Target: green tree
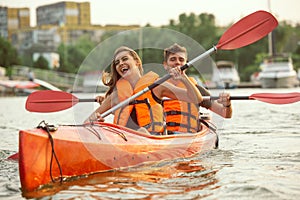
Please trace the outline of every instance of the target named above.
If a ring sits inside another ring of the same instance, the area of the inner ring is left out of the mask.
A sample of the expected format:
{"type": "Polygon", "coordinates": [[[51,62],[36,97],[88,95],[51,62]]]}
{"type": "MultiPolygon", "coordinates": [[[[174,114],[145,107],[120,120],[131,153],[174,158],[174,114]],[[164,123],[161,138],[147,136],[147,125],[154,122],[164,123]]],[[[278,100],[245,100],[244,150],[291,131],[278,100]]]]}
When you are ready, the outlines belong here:
{"type": "Polygon", "coordinates": [[[197,15],[193,13],[189,15],[188,15],[184,13],[179,15],[179,18],[177,24],[175,20],[170,20],[169,25],[164,27],[172,29],[187,35],[194,39],[206,49],[211,47],[211,45],[215,43],[217,37],[218,29],[215,24],[215,16],[212,14],[204,13],[197,15]]]}
{"type": "Polygon", "coordinates": [[[273,31],[274,35],[274,40],[275,54],[278,54],[292,52],[292,47],[295,47],[295,41],[293,41],[294,29],[291,24],[289,24],[285,21],[281,22],[280,22],[277,28],[273,31]]]}
{"type": "Polygon", "coordinates": [[[84,35],[78,39],[75,43],[70,45],[66,45],[62,43],[58,48],[58,52],[60,56],[60,66],[58,69],[58,71],[66,72],[71,73],[77,73],[78,70],[81,64],[88,55],[94,48],[96,45],[85,35],[84,35]]]}
{"type": "Polygon", "coordinates": [[[20,64],[20,58],[19,60],[18,55],[16,49],[12,46],[10,42],[1,37],[0,38],[0,66],[6,67],[10,67],[11,65],[20,64]]]}
{"type": "Polygon", "coordinates": [[[295,69],[298,69],[296,70],[300,69],[300,40],[299,43],[298,48],[293,52],[292,59],[293,57],[293,62],[295,69]]]}
{"type": "Polygon", "coordinates": [[[292,47],[292,56],[293,62],[295,69],[299,70],[300,68],[300,23],[299,23],[294,26],[296,27],[293,27],[293,34],[292,32],[291,37],[288,41],[289,46],[292,47]]]}
{"type": "Polygon", "coordinates": [[[42,56],[39,56],[37,60],[33,63],[33,66],[36,68],[45,69],[49,69],[48,65],[49,65],[48,61],[41,55],[42,56]]]}

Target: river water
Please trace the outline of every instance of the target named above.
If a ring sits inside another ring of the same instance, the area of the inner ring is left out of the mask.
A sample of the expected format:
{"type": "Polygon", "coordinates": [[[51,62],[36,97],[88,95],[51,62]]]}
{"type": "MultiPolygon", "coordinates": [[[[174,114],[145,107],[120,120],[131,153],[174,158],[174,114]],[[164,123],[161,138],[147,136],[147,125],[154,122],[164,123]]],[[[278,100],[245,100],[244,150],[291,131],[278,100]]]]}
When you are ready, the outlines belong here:
{"type": "MultiPolygon", "coordinates": [[[[64,183],[63,185],[55,184],[48,188],[30,193],[22,193],[18,173],[18,162],[5,159],[18,151],[18,130],[36,127],[41,120],[54,124],[74,124],[74,109],[53,113],[31,113],[25,110],[24,105],[27,97],[0,97],[1,108],[0,117],[0,134],[1,138],[0,145],[0,199],[24,199],[31,198],[54,199],[299,199],[300,193],[300,102],[282,105],[275,105],[254,100],[237,100],[232,102],[234,110],[232,118],[218,122],[220,143],[218,148],[204,154],[198,155],[188,159],[180,159],[121,171],[102,173],[64,183]]],[[[299,88],[291,89],[243,89],[227,90],[233,95],[249,95],[262,92],[280,93],[291,92],[299,92],[299,88]]],[[[78,103],[75,107],[81,107],[78,103]]],[[[221,120],[216,116],[216,120],[221,120]]]]}

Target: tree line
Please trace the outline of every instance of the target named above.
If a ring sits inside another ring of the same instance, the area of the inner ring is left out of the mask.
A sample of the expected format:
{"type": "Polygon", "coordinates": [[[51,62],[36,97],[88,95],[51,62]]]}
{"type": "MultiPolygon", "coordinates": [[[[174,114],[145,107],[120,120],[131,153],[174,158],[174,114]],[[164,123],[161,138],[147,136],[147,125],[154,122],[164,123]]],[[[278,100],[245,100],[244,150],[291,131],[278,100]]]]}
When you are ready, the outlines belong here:
{"type": "MultiPolygon", "coordinates": [[[[162,26],[158,28],[165,28],[179,32],[188,36],[202,45],[204,49],[210,49],[212,45],[217,43],[222,34],[233,24],[229,24],[225,27],[217,26],[215,16],[207,13],[202,13],[198,15],[194,13],[187,14],[183,13],[175,20],[170,20],[168,25],[162,26]]],[[[254,72],[259,71],[259,65],[268,53],[268,36],[248,46],[238,49],[230,51],[221,51],[212,56],[215,61],[220,60],[229,60],[234,62],[238,68],[242,81],[249,81],[250,75],[254,72]]],[[[61,43],[57,49],[57,53],[60,55],[60,67],[56,70],[71,73],[77,73],[81,65],[86,63],[84,62],[87,56],[96,48],[98,44],[89,40],[88,36],[83,35],[74,43],[68,45],[61,43]]],[[[292,24],[286,21],[280,21],[278,27],[273,31],[274,39],[274,50],[276,54],[287,53],[291,54],[296,69],[300,69],[300,24],[292,24]]],[[[15,48],[6,40],[0,37],[0,66],[8,68],[13,65],[21,64],[38,68],[45,68],[47,61],[41,57],[33,63],[31,52],[33,51],[28,51],[28,54],[20,58],[15,48]]],[[[143,62],[161,63],[163,54],[162,50],[152,51],[148,49],[143,49],[138,52],[142,58],[143,62]]],[[[138,40],[139,38],[139,31],[135,34],[125,35],[120,39],[114,42],[115,44],[138,40]]],[[[159,32],[155,33],[151,37],[143,36],[144,42],[154,43],[158,43],[164,40],[163,36],[159,35],[159,32]]],[[[107,31],[101,37],[101,43],[119,33],[116,31],[107,31]]],[[[108,50],[113,45],[107,45],[106,51],[96,56],[111,58],[113,50],[108,50]]],[[[146,27],[152,27],[149,23],[146,27]]],[[[108,67],[107,63],[103,63],[108,67]]],[[[86,70],[90,69],[87,66],[86,70]]]]}

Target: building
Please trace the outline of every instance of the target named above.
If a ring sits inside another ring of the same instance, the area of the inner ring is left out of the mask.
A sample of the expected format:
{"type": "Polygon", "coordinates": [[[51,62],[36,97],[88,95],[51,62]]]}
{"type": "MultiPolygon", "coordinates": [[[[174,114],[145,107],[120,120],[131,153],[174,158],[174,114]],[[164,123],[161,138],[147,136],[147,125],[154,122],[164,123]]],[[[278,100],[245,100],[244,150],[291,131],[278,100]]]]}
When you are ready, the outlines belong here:
{"type": "Polygon", "coordinates": [[[0,7],[0,36],[6,39],[10,40],[13,33],[14,32],[21,29],[30,27],[30,13],[29,8],[16,8],[0,7]]]}
{"type": "Polygon", "coordinates": [[[42,6],[38,7],[36,11],[37,15],[37,26],[48,25],[66,26],[73,25],[89,25],[91,24],[90,17],[90,3],[88,2],[84,2],[80,3],[76,2],[58,2],[58,3],[47,5],[42,6]]]}
{"type": "Polygon", "coordinates": [[[117,25],[110,25],[104,26],[91,24],[90,15],[90,2],[67,2],[63,1],[52,4],[40,6],[36,9],[37,20],[36,23],[36,27],[30,27],[30,15],[29,8],[14,8],[0,7],[0,35],[11,41],[11,43],[17,50],[20,56],[25,60],[24,62],[29,63],[31,62],[34,54],[51,53],[57,53],[58,46],[62,43],[68,45],[73,44],[83,35],[88,37],[91,41],[100,42],[103,34],[108,31],[112,31],[116,32],[138,28],[139,28],[139,25],[131,25],[127,26],[117,25]]]}
{"type": "Polygon", "coordinates": [[[83,35],[88,35],[91,41],[99,42],[103,33],[107,31],[121,31],[139,28],[139,25],[131,25],[127,26],[115,25],[110,25],[104,26],[91,24],[90,15],[90,2],[67,2],[63,1],[57,3],[41,6],[36,9],[37,17],[37,27],[30,27],[30,15],[29,8],[14,8],[0,7],[0,36],[1,36],[11,41],[13,46],[21,53],[34,46],[41,46],[41,52],[45,48],[47,52],[51,51],[55,51],[58,46],[62,43],[67,44],[73,44],[77,39],[83,35]]]}

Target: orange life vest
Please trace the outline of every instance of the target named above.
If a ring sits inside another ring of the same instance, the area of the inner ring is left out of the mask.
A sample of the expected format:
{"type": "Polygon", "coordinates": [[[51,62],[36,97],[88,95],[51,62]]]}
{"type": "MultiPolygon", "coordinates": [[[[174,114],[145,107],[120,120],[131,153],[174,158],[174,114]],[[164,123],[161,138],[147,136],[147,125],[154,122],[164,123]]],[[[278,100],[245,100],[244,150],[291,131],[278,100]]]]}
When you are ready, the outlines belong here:
{"type": "MultiPolygon", "coordinates": [[[[163,125],[164,121],[163,110],[161,103],[154,99],[151,91],[148,91],[135,99],[131,104],[117,110],[114,114],[114,123],[121,125],[126,126],[132,111],[135,107],[136,112],[136,116],[139,127],[144,127],[150,132],[162,133],[164,129],[163,125]]],[[[118,97],[120,102],[130,97],[136,93],[147,87],[151,84],[160,77],[154,72],[150,72],[141,77],[141,78],[133,89],[131,85],[127,80],[123,79],[119,80],[116,85],[118,97]]]]}
{"type": "MultiPolygon", "coordinates": [[[[185,132],[194,133],[198,131],[200,126],[199,121],[199,106],[195,104],[177,100],[163,100],[163,107],[165,116],[166,124],[166,128],[168,131],[172,131],[185,132]]],[[[185,86],[181,81],[176,84],[174,84],[178,87],[185,88],[185,86]]],[[[190,79],[196,86],[196,82],[194,78],[190,77],[190,79]]]]}

